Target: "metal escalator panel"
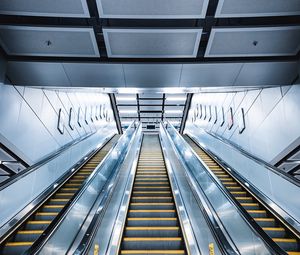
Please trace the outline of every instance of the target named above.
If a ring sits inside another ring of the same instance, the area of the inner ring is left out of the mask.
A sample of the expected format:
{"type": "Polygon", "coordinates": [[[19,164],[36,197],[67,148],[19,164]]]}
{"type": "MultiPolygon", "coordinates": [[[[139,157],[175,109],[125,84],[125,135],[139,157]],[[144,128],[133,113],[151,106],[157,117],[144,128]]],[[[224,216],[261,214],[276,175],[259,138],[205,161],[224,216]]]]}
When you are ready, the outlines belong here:
{"type": "Polygon", "coordinates": [[[44,233],[47,228],[55,219],[59,213],[73,197],[76,192],[80,189],[83,182],[87,179],[97,166],[107,154],[112,147],[117,141],[119,137],[116,135],[101,149],[94,155],[56,192],[36,211],[28,219],[14,234],[9,237],[5,243],[0,246],[0,254],[5,255],[11,255],[22,254],[31,247],[38,238],[44,233]]]}
{"type": "Polygon", "coordinates": [[[126,222],[120,247],[120,254],[187,254],[183,237],[169,180],[162,153],[159,140],[158,135],[144,135],[142,146],[140,154],[130,202],[128,210],[126,222]]]}
{"type": "Polygon", "coordinates": [[[300,240],[290,231],[250,193],[242,186],[239,183],[232,175],[223,168],[215,161],[203,150],[189,137],[185,134],[184,138],[187,142],[213,173],[220,181],[223,185],[232,195],[236,200],[247,212],[253,219],[262,229],[279,247],[290,255],[300,255],[300,240]]]}

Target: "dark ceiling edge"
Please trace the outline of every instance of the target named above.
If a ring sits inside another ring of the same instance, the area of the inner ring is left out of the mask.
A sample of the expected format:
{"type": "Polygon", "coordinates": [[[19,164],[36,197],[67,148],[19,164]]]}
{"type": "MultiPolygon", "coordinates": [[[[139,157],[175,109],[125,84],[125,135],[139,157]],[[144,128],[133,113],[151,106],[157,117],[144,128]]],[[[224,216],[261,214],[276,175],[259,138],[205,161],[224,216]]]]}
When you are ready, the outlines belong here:
{"type": "Polygon", "coordinates": [[[191,105],[191,103],[193,95],[194,94],[191,93],[187,94],[187,97],[185,106],[182,120],[179,132],[181,134],[183,134],[183,132],[185,128],[186,123],[188,115],[191,105]]]}
{"type": "Polygon", "coordinates": [[[113,112],[116,124],[119,134],[123,134],[120,118],[118,111],[116,102],[116,98],[114,94],[112,93],[110,93],[108,94],[110,99],[111,105],[113,112]]]}

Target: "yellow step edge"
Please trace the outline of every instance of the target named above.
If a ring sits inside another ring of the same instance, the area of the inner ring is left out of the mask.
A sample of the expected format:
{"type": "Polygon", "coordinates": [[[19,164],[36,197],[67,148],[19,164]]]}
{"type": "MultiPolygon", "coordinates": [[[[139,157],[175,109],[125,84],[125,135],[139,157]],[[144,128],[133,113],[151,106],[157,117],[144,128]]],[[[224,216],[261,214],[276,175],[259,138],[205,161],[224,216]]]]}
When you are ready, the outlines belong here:
{"type": "Polygon", "coordinates": [[[75,194],[73,193],[56,193],[55,196],[72,196],[75,194]]]}
{"type": "Polygon", "coordinates": [[[5,245],[5,246],[10,247],[25,246],[32,246],[33,244],[33,242],[7,242],[5,245]]]}
{"type": "Polygon", "coordinates": [[[63,188],[60,190],[64,190],[69,191],[74,190],[75,191],[79,189],[73,188],[63,188]]]}
{"type": "Polygon", "coordinates": [[[124,237],[123,241],[180,241],[183,239],[180,237],[124,237]]]}
{"type": "Polygon", "coordinates": [[[27,224],[49,224],[52,222],[50,221],[27,221],[27,224]]]}
{"type": "Polygon", "coordinates": [[[243,191],[233,191],[229,193],[233,194],[247,194],[247,192],[243,191]]]}
{"type": "Polygon", "coordinates": [[[58,212],[39,212],[34,215],[38,216],[57,216],[58,214],[58,212]]]}
{"type": "Polygon", "coordinates": [[[259,204],[257,203],[239,203],[243,206],[259,206],[259,204]]]}
{"type": "Polygon", "coordinates": [[[185,251],[183,250],[121,250],[121,254],[185,254],[185,251]]]}
{"type": "Polygon", "coordinates": [[[168,178],[158,178],[160,177],[156,178],[149,178],[151,177],[147,178],[143,178],[137,177],[136,180],[168,180],[168,178]]]}
{"type": "Polygon", "coordinates": [[[271,218],[254,218],[255,221],[267,221],[268,222],[275,221],[275,219],[271,218]]]}
{"type": "Polygon", "coordinates": [[[249,213],[266,213],[266,211],[264,210],[245,210],[249,213]]]}
{"type": "Polygon", "coordinates": [[[18,234],[25,234],[23,235],[32,234],[41,234],[45,231],[41,230],[21,230],[16,233],[18,234]]]}
{"type": "Polygon", "coordinates": [[[160,212],[175,212],[175,210],[129,210],[129,212],[145,213],[149,213],[160,212]]]}
{"type": "Polygon", "coordinates": [[[288,251],[287,254],[290,255],[300,255],[300,252],[288,251]]]}
{"type": "Polygon", "coordinates": [[[179,227],[126,227],[126,230],[142,230],[140,231],[145,230],[179,230],[179,227]]]}
{"type": "Polygon", "coordinates": [[[139,184],[142,185],[140,184],[146,185],[144,184],[149,184],[154,185],[152,184],[163,185],[167,185],[170,183],[167,181],[165,182],[135,182],[135,184],[139,184]]]}
{"type": "Polygon", "coordinates": [[[132,199],[172,199],[172,197],[132,197],[132,199]]]}
{"type": "Polygon", "coordinates": [[[50,199],[50,201],[55,202],[66,202],[70,200],[71,199],[65,199],[57,198],[59,199],[54,198],[52,199],[50,199]]]}
{"type": "Polygon", "coordinates": [[[251,200],[254,198],[250,197],[237,197],[234,199],[241,200],[251,200]]]}
{"type": "Polygon", "coordinates": [[[173,218],[168,217],[170,218],[146,218],[139,217],[141,218],[129,218],[126,220],[131,221],[176,221],[179,219],[172,217],[173,218]]]}
{"type": "Polygon", "coordinates": [[[158,186],[135,186],[134,189],[140,189],[138,188],[149,189],[170,189],[170,187],[168,186],[164,187],[158,186]]]}
{"type": "Polygon", "coordinates": [[[157,194],[171,194],[171,191],[133,191],[133,194],[152,194],[150,193],[157,194]]]}
{"type": "Polygon", "coordinates": [[[285,231],[285,229],[280,227],[263,227],[262,229],[265,231],[285,231]]]}
{"type": "Polygon", "coordinates": [[[42,207],[47,208],[62,208],[66,205],[45,205],[42,207]]]}
{"type": "Polygon", "coordinates": [[[174,203],[170,202],[168,203],[130,203],[130,205],[174,205],[174,203]]]}
{"type": "Polygon", "coordinates": [[[297,243],[297,240],[296,239],[288,238],[273,238],[271,239],[275,242],[279,242],[292,243],[297,243]]]}

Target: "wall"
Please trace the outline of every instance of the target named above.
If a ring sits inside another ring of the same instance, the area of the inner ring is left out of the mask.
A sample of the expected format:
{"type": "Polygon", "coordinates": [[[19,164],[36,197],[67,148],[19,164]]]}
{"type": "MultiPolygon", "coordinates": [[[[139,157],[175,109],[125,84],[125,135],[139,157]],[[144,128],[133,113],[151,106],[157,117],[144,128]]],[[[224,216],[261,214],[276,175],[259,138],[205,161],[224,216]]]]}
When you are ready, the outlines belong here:
{"type": "Polygon", "coordinates": [[[37,89],[28,87],[5,85],[0,85],[0,117],[1,121],[0,130],[0,141],[20,157],[30,164],[35,163],[47,155],[52,153],[66,144],[78,138],[94,132],[109,125],[111,129],[117,131],[114,123],[108,95],[97,93],[69,92],[56,90],[37,89]],[[90,119],[87,125],[83,119],[81,128],[77,123],[77,113],[80,106],[84,113],[86,105],[90,110],[92,106],[95,114],[95,106],[100,106],[100,104],[105,104],[112,122],[107,122],[105,119],[99,120],[94,119],[94,123],[90,119]],[[66,115],[64,135],[57,130],[58,115],[60,107],[66,115]],[[70,106],[74,111],[74,120],[75,125],[73,131],[68,125],[68,119],[70,106]]]}
{"type": "Polygon", "coordinates": [[[300,85],[295,85],[291,86],[280,86],[269,88],[239,92],[227,93],[202,93],[194,95],[188,119],[190,125],[197,104],[217,106],[218,120],[214,125],[215,115],[212,110],[212,120],[210,121],[197,118],[195,124],[199,127],[230,140],[252,154],[270,163],[275,163],[290,150],[292,150],[300,136],[299,120],[300,112],[300,85]],[[245,113],[245,122],[246,128],[242,134],[239,133],[237,120],[240,114],[241,108],[243,108],[245,113]],[[227,126],[228,122],[227,117],[229,107],[232,107],[234,116],[234,124],[230,131],[227,126]],[[221,128],[221,107],[224,106],[225,116],[225,123],[221,128]]]}

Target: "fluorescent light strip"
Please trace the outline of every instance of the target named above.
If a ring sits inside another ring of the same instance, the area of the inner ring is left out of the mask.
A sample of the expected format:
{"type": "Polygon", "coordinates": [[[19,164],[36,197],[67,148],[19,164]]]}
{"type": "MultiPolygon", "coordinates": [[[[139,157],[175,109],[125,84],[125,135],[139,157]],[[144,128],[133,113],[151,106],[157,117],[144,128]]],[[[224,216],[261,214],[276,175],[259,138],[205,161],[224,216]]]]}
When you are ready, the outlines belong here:
{"type": "Polygon", "coordinates": [[[119,110],[119,113],[122,114],[137,114],[137,110],[119,110]]]}
{"type": "Polygon", "coordinates": [[[165,110],[165,114],[182,114],[183,112],[184,111],[178,110],[165,110]]]}
{"type": "Polygon", "coordinates": [[[186,97],[168,97],[167,96],[166,101],[185,101],[186,99],[186,97]]]}
{"type": "Polygon", "coordinates": [[[116,97],[117,101],[136,101],[136,98],[134,97],[116,97]]]}

